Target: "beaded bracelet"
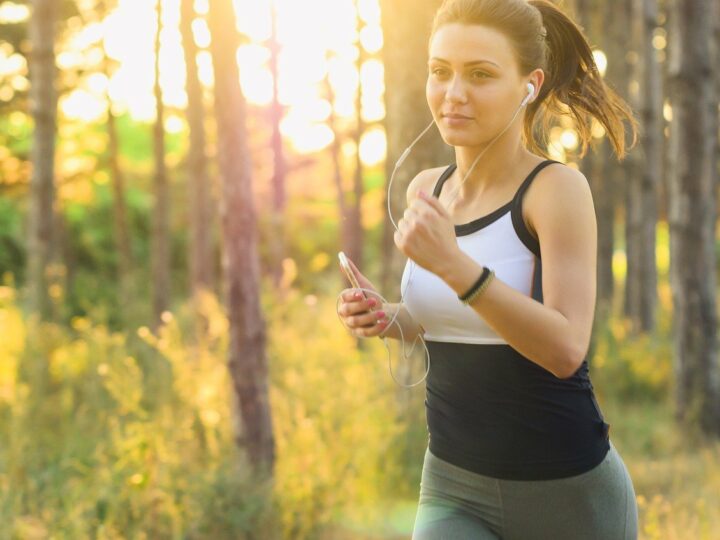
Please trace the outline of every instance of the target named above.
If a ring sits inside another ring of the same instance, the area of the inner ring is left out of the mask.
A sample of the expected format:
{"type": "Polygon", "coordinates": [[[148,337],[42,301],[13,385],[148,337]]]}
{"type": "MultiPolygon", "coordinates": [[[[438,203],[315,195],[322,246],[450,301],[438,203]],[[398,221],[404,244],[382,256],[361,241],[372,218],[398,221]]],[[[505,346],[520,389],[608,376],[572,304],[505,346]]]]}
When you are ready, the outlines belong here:
{"type": "Polygon", "coordinates": [[[463,295],[457,295],[463,304],[467,305],[474,301],[488,286],[495,274],[493,270],[489,269],[488,267],[484,267],[482,274],[472,287],[463,295]]]}
{"type": "Polygon", "coordinates": [[[478,287],[482,285],[482,284],[490,273],[490,269],[483,265],[483,269],[479,277],[473,285],[463,294],[457,297],[462,301],[466,300],[478,287]]]}

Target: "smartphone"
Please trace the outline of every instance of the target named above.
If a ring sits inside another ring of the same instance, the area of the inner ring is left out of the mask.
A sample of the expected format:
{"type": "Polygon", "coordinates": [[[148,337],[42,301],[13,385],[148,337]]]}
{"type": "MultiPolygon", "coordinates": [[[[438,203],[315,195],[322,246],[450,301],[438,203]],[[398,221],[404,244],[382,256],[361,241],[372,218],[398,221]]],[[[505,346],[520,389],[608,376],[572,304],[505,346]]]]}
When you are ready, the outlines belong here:
{"type": "MultiPolygon", "coordinates": [[[[338,258],[342,269],[353,287],[360,289],[360,286],[351,268],[347,258],[344,252],[340,251],[338,254],[338,258]]],[[[364,291],[360,291],[366,299],[367,297],[364,291]]]]}

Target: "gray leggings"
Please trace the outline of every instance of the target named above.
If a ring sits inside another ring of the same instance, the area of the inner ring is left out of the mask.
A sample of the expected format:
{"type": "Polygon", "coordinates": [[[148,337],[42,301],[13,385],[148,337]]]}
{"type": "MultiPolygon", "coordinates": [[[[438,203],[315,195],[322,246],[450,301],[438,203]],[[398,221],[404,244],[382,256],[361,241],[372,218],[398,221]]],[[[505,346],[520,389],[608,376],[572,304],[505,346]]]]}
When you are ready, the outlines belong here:
{"type": "Polygon", "coordinates": [[[419,502],[412,540],[636,540],[638,532],[638,513],[633,485],[624,462],[611,441],[609,452],[601,463],[592,469],[576,476],[550,480],[534,481],[503,480],[481,475],[459,467],[438,458],[427,449],[424,458],[419,502]]]}

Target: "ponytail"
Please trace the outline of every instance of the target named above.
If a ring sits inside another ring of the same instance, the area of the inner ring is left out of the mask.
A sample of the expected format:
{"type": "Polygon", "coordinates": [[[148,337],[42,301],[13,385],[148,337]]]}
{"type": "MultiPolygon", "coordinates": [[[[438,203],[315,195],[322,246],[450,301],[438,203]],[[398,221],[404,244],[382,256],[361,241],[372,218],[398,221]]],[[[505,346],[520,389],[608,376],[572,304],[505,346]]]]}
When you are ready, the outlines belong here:
{"type": "MultiPolygon", "coordinates": [[[[592,116],[603,126],[619,159],[625,158],[625,127],[622,120],[627,120],[631,126],[632,138],[631,148],[637,141],[637,123],[629,106],[616,92],[605,83],[597,67],[590,47],[580,28],[554,4],[547,0],[531,0],[527,2],[539,10],[546,33],[547,54],[545,71],[547,77],[538,97],[528,108],[524,129],[526,139],[536,145],[533,135],[534,116],[542,105],[551,116],[570,114],[574,118],[582,145],[580,157],[584,156],[592,136],[592,116]]],[[[550,122],[548,116],[541,113],[543,137],[547,134],[550,122]]],[[[542,140],[544,148],[547,140],[542,140]]]]}
{"type": "Polygon", "coordinates": [[[435,15],[430,38],[441,25],[453,23],[486,25],[504,33],[513,45],[521,74],[526,75],[538,67],[543,70],[546,76],[537,98],[528,105],[524,118],[523,139],[529,150],[548,158],[547,137],[554,117],[569,115],[573,117],[581,144],[580,157],[584,156],[591,140],[593,117],[605,129],[617,157],[622,160],[626,154],[624,121],[628,121],[632,135],[631,148],[637,141],[638,124],[629,105],[611,88],[605,83],[597,68],[591,49],[581,29],[559,8],[549,0],[445,0],[435,15]],[[535,130],[536,123],[540,125],[539,134],[535,130]]]}

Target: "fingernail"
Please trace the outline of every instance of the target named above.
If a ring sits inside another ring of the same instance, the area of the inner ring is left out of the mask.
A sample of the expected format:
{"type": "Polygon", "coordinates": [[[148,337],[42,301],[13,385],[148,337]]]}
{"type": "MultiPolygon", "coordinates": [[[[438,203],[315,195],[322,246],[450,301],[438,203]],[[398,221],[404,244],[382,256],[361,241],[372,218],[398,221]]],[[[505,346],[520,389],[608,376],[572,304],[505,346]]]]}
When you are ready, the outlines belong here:
{"type": "Polygon", "coordinates": [[[424,197],[426,194],[424,190],[419,190],[419,195],[424,197]]]}
{"type": "Polygon", "coordinates": [[[373,298],[372,298],[368,300],[368,302],[369,306],[374,307],[377,303],[377,301],[373,298]]]}
{"type": "Polygon", "coordinates": [[[379,311],[375,313],[378,319],[380,319],[384,318],[385,314],[385,312],[383,311],[379,311]]]}
{"type": "Polygon", "coordinates": [[[356,292],[354,296],[356,299],[360,299],[362,296],[363,295],[359,292],[356,292]]]}

